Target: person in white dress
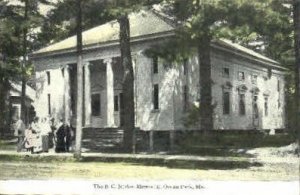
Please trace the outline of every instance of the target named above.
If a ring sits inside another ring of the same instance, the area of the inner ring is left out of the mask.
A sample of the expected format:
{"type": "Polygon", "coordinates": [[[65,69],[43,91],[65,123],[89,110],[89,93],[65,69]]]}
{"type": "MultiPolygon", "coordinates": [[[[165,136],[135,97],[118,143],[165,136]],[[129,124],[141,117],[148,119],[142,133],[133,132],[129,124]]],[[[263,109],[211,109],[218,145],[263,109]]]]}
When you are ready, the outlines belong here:
{"type": "Polygon", "coordinates": [[[48,152],[49,148],[49,133],[51,133],[51,129],[49,120],[46,116],[45,118],[43,118],[40,124],[41,131],[42,145],[42,151],[44,152],[48,152]]]}
{"type": "Polygon", "coordinates": [[[15,128],[14,135],[18,137],[17,146],[17,152],[20,152],[24,146],[25,131],[26,127],[23,121],[18,117],[16,122],[15,124],[15,128]]]}

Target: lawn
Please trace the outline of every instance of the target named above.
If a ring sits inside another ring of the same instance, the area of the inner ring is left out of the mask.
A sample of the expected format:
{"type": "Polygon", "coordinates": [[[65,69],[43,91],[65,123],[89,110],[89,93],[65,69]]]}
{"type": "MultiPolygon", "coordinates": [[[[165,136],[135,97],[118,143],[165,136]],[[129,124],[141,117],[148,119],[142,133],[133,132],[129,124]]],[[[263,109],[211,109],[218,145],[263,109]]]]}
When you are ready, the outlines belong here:
{"type": "MultiPolygon", "coordinates": [[[[207,161],[199,163],[182,161],[175,161],[175,163],[155,162],[155,160],[129,161],[114,160],[109,162],[102,159],[86,158],[80,162],[76,162],[71,156],[61,155],[52,156],[34,155],[28,154],[28,156],[22,155],[8,155],[0,154],[0,180],[21,179],[147,179],[152,180],[175,179],[208,180],[263,180],[268,181],[281,180],[285,181],[290,180],[299,180],[299,159],[295,152],[295,144],[283,147],[269,147],[249,149],[240,151],[235,149],[226,149],[231,152],[226,153],[222,150],[214,153],[206,149],[203,151],[197,150],[199,156],[216,156],[229,159],[233,157],[239,159],[234,163],[222,163],[211,161],[207,161]],[[254,159],[254,163],[250,163],[250,158],[254,159]]],[[[11,142],[0,140],[0,150],[4,151],[15,150],[15,142],[11,142]]]]}
{"type": "Polygon", "coordinates": [[[169,179],[181,179],[204,180],[287,180],[298,180],[299,176],[299,163],[297,158],[291,158],[287,161],[282,158],[277,158],[271,162],[266,162],[261,166],[252,166],[245,168],[232,168],[226,169],[223,167],[222,169],[205,167],[207,168],[196,167],[190,168],[180,168],[164,166],[164,164],[152,166],[136,163],[114,162],[76,162],[70,157],[64,157],[60,159],[57,157],[51,160],[44,159],[41,157],[36,156],[35,158],[30,158],[30,160],[21,160],[18,158],[0,158],[0,180],[15,179],[83,179],[152,179],[156,180],[169,179]]]}

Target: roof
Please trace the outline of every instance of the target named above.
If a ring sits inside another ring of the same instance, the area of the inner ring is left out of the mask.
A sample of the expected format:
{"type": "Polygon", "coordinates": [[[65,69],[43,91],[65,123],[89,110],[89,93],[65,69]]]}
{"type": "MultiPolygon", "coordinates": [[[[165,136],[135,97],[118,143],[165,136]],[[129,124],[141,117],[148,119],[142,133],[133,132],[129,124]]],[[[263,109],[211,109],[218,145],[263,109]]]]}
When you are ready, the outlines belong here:
{"type": "Polygon", "coordinates": [[[225,39],[222,39],[218,40],[218,43],[228,47],[242,52],[252,56],[272,63],[279,64],[278,62],[271,59],[256,52],[252,50],[235,43],[232,42],[232,41],[225,39]]]}
{"type": "MultiPolygon", "coordinates": [[[[169,19],[162,15],[158,12],[153,10],[147,11],[144,10],[139,12],[135,12],[129,15],[130,25],[130,29],[131,39],[142,37],[149,35],[153,35],[161,33],[172,32],[175,30],[175,25],[169,19]]],[[[104,45],[106,43],[114,42],[118,42],[119,38],[119,24],[116,19],[112,21],[107,23],[93,28],[82,33],[84,47],[93,45],[100,46],[104,45]]],[[[279,63],[252,50],[237,44],[225,39],[221,39],[216,42],[219,46],[230,49],[229,52],[235,52],[242,53],[255,58],[274,65],[278,68],[284,68],[279,66],[278,67],[279,63]]],[[[75,35],[66,39],[56,43],[52,44],[33,53],[33,55],[37,55],[41,54],[61,52],[61,51],[75,49],[77,40],[75,35]]]]}
{"type": "MultiPolygon", "coordinates": [[[[174,27],[163,20],[157,15],[151,11],[142,11],[137,13],[133,13],[129,15],[130,25],[130,30],[131,38],[160,33],[174,30],[174,27]]],[[[107,23],[93,28],[89,30],[83,32],[82,36],[83,38],[83,46],[98,44],[114,41],[118,41],[119,37],[119,23],[115,20],[107,23]]],[[[76,36],[73,36],[54,44],[50,45],[35,52],[33,54],[45,53],[74,48],[76,47],[76,36]]]]}
{"type": "MultiPolygon", "coordinates": [[[[11,90],[10,95],[13,96],[21,96],[22,86],[23,85],[19,82],[10,82],[11,86],[11,90]]],[[[27,84],[26,86],[26,97],[32,100],[33,102],[35,99],[35,90],[29,86],[27,84]]]]}

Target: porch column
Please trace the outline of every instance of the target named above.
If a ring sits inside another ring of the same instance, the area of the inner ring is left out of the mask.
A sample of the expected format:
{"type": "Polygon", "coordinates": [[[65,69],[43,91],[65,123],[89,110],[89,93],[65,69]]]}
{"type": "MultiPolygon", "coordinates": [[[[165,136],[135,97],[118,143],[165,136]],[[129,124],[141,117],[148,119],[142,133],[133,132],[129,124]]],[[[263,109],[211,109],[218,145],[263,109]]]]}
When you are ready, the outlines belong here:
{"type": "Polygon", "coordinates": [[[64,67],[64,98],[65,107],[64,108],[64,119],[65,123],[69,124],[70,126],[70,120],[71,118],[70,113],[71,101],[70,96],[71,98],[70,89],[70,79],[69,70],[69,66],[67,65],[68,66],[64,67]]]}
{"type": "Polygon", "coordinates": [[[106,82],[107,100],[107,123],[107,127],[115,127],[114,116],[114,82],[112,64],[112,59],[107,59],[103,61],[106,65],[106,82]]]}
{"type": "Polygon", "coordinates": [[[88,62],[84,65],[85,77],[85,87],[84,85],[85,94],[84,92],[85,98],[84,96],[85,102],[85,126],[90,126],[91,124],[91,89],[90,72],[90,63],[88,62]]]}

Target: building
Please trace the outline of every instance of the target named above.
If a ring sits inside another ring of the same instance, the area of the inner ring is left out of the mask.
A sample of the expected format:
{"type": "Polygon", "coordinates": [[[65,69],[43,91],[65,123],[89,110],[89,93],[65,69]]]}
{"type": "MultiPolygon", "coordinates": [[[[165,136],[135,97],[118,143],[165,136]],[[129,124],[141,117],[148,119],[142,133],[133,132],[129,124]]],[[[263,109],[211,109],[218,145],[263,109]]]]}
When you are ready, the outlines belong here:
{"type": "MultiPolygon", "coordinates": [[[[199,126],[186,127],[183,120],[187,115],[190,107],[199,105],[200,90],[199,81],[199,65],[196,53],[191,57],[180,64],[167,64],[162,59],[154,57],[150,58],[143,52],[153,45],[161,43],[165,40],[174,36],[174,25],[165,18],[154,11],[142,11],[130,15],[131,41],[132,56],[135,76],[135,97],[136,127],[145,131],[183,130],[187,129],[198,130],[199,126]]],[[[277,62],[241,46],[226,40],[220,40],[213,43],[211,56],[212,68],[212,92],[214,107],[214,130],[227,130],[280,129],[285,128],[285,100],[284,91],[285,83],[284,79],[285,69],[277,62]]],[[[83,56],[84,66],[84,92],[83,117],[84,127],[95,128],[120,127],[122,123],[122,107],[126,102],[122,102],[122,81],[123,69],[120,63],[120,53],[118,45],[118,34],[119,26],[116,20],[83,32],[84,52],[83,56]]],[[[49,115],[56,118],[64,118],[67,122],[74,123],[76,114],[76,37],[73,36],[32,53],[31,58],[35,66],[37,84],[36,110],[38,116],[43,117],[49,115]]]]}

